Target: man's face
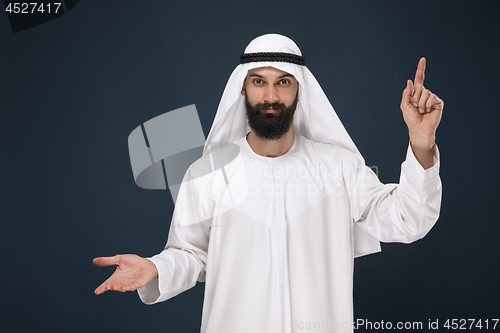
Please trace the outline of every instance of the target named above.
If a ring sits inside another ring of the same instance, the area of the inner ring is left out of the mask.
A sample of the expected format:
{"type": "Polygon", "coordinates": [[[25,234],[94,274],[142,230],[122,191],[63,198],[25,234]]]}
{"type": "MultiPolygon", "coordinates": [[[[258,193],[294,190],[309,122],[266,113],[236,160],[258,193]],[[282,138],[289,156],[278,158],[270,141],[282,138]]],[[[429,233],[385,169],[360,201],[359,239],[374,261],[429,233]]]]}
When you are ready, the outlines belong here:
{"type": "Polygon", "coordinates": [[[284,136],[289,130],[293,122],[293,117],[298,101],[298,83],[294,76],[290,74],[272,67],[262,67],[250,70],[247,75],[241,92],[245,97],[246,113],[249,125],[256,134],[261,138],[268,140],[275,140],[284,136]]]}

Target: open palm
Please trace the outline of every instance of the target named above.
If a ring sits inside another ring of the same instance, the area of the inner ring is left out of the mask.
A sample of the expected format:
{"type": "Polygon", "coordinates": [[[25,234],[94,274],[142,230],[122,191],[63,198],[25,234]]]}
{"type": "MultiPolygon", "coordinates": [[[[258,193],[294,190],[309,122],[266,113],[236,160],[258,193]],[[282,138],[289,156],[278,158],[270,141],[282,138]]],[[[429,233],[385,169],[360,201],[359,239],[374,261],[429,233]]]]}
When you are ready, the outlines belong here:
{"type": "Polygon", "coordinates": [[[155,278],[159,276],[155,265],[149,260],[133,254],[126,254],[124,255],[118,255],[111,257],[99,257],[94,259],[93,262],[96,266],[108,266],[115,265],[117,266],[115,272],[103,283],[95,290],[95,294],[98,295],[108,290],[114,290],[123,292],[128,291],[132,291],[143,287],[155,278]]]}

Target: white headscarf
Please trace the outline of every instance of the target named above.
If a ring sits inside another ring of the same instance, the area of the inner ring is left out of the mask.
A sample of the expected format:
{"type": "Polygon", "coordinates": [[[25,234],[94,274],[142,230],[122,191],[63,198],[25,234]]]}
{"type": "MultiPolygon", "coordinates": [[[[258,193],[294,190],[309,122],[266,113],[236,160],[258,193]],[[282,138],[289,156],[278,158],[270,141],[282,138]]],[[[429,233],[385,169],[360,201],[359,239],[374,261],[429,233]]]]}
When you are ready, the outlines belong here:
{"type": "MultiPolygon", "coordinates": [[[[241,92],[243,84],[249,70],[261,67],[273,67],[293,75],[299,83],[299,101],[294,116],[293,125],[294,133],[303,136],[312,141],[336,145],[352,151],[364,164],[364,160],[345,129],[317,81],[307,67],[293,63],[272,61],[274,62],[251,62],[238,65],[231,75],[223,93],[214,122],[204,146],[203,155],[228,143],[236,141],[246,135],[250,129],[246,118],[245,99],[241,92]]],[[[302,56],[301,51],[292,40],[284,36],[276,34],[267,34],[253,39],[245,50],[244,54],[268,52],[290,53],[295,55],[302,56]]],[[[355,257],[377,252],[381,250],[379,241],[368,234],[355,223],[353,228],[354,246],[354,253],[355,257]]]]}
{"type": "MultiPolygon", "coordinates": [[[[273,67],[293,75],[299,83],[299,101],[294,116],[293,125],[294,133],[305,137],[313,141],[337,145],[352,151],[361,159],[363,158],[351,139],[317,81],[307,67],[287,62],[252,62],[238,65],[230,77],[222,96],[213,125],[206,141],[203,154],[207,154],[209,145],[213,143],[222,143],[233,142],[245,136],[250,130],[246,117],[244,96],[240,93],[248,71],[254,68],[263,67],[273,67]]],[[[301,51],[292,40],[284,36],[276,34],[267,34],[253,39],[245,50],[244,54],[263,52],[275,52],[288,53],[301,56],[301,51]]]]}

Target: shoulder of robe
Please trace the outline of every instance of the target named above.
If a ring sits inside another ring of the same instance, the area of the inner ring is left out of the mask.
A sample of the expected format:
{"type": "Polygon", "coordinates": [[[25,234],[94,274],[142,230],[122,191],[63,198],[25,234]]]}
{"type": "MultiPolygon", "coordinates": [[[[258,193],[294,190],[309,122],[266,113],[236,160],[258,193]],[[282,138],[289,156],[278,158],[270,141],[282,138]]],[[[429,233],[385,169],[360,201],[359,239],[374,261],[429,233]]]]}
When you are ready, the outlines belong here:
{"type": "Polygon", "coordinates": [[[326,166],[334,172],[334,174],[340,173],[348,181],[357,174],[357,173],[364,165],[363,161],[353,152],[345,148],[336,145],[318,142],[311,142],[311,147],[318,159],[326,166]]]}
{"type": "Polygon", "coordinates": [[[328,164],[333,163],[337,164],[340,163],[344,164],[346,162],[350,164],[357,163],[358,158],[356,157],[354,153],[349,150],[339,146],[320,142],[316,142],[308,140],[310,144],[312,149],[317,157],[321,160],[328,164]]]}

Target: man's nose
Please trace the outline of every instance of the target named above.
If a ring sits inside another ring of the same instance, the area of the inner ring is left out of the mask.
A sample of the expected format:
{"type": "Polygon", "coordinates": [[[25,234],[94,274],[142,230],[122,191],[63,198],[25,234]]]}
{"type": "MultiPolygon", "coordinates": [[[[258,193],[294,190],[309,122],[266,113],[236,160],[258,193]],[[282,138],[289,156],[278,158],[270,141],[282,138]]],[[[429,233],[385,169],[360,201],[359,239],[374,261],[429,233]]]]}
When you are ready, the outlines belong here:
{"type": "Polygon", "coordinates": [[[279,95],[277,90],[275,86],[273,85],[269,85],[266,90],[264,97],[264,101],[268,103],[274,103],[279,102],[279,95]]]}

